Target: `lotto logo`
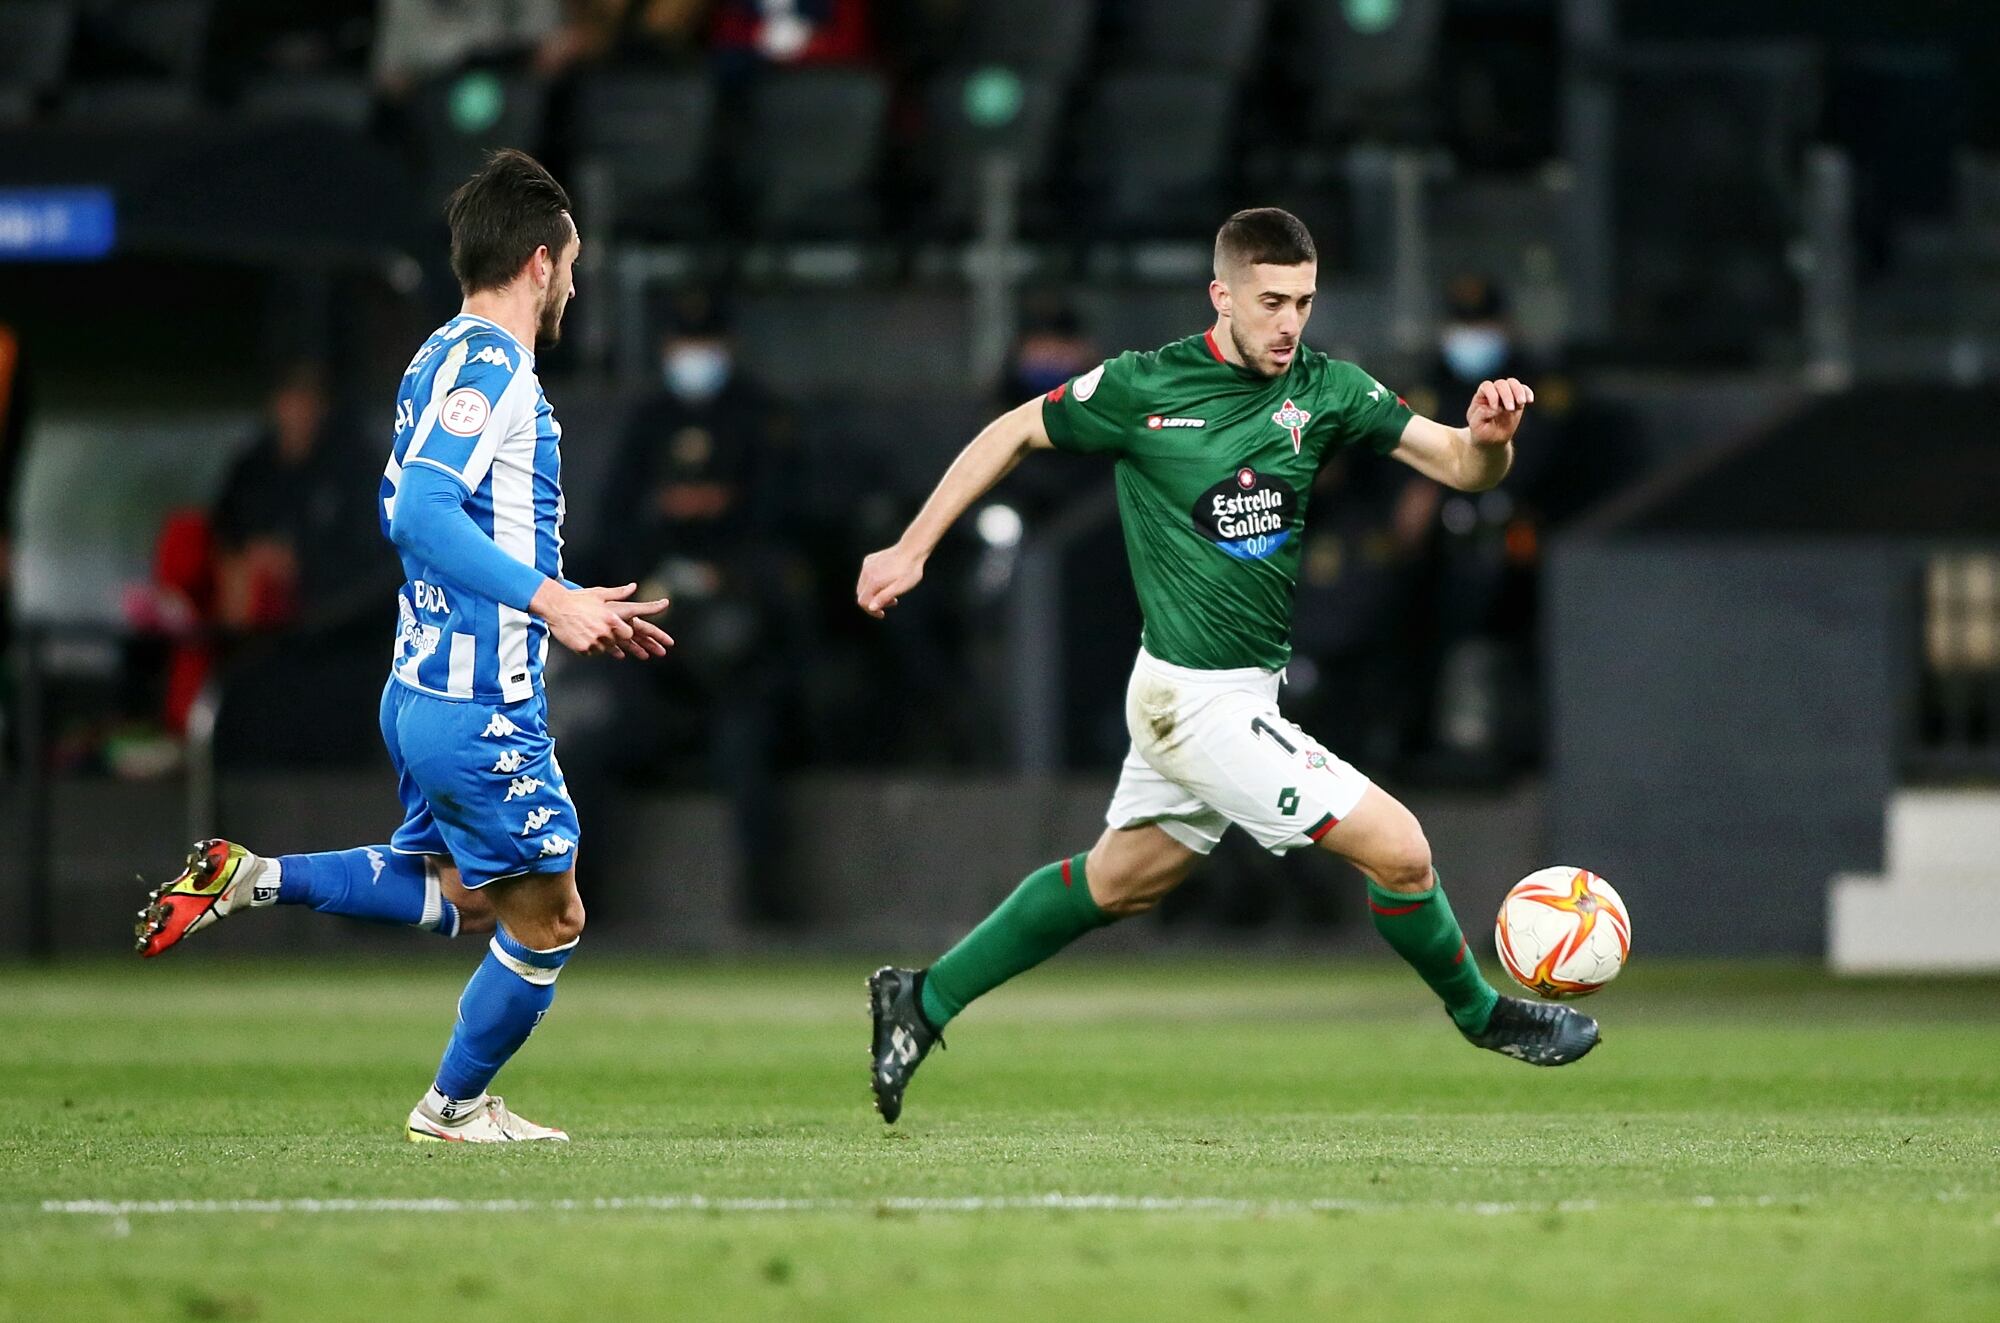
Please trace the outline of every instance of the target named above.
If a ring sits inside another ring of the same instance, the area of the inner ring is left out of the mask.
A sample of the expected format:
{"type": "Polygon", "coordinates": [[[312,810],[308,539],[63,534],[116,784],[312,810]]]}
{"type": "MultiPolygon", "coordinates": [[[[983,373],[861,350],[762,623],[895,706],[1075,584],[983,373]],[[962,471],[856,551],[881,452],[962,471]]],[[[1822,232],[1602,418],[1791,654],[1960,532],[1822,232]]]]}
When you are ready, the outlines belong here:
{"type": "Polygon", "coordinates": [[[503,802],[511,801],[516,798],[527,796],[544,787],[546,783],[542,779],[530,776],[521,776],[510,781],[508,791],[503,802]]]}
{"type": "Polygon", "coordinates": [[[566,854],[574,847],[574,842],[558,834],[552,834],[543,840],[540,853],[544,857],[551,857],[566,854]]]}
{"type": "Polygon", "coordinates": [[[557,816],[557,810],[547,807],[541,807],[532,810],[527,816],[520,834],[525,836],[541,829],[557,816]]]}
{"type": "Polygon", "coordinates": [[[502,714],[495,713],[481,735],[481,738],[510,737],[518,732],[518,727],[502,714]]]}
{"type": "Polygon", "coordinates": [[[524,755],[520,751],[508,750],[501,753],[491,770],[496,773],[512,774],[518,771],[525,761],[524,755]]]}

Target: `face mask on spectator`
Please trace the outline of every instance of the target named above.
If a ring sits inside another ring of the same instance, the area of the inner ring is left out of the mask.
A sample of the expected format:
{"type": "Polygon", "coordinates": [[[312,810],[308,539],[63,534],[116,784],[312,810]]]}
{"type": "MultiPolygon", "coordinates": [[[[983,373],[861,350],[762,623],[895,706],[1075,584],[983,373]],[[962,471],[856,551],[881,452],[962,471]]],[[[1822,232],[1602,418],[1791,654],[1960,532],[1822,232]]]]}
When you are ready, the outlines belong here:
{"type": "Polygon", "coordinates": [[[1510,347],[1506,334],[1495,328],[1479,326],[1457,326],[1446,330],[1441,339],[1441,351],[1447,367],[1457,377],[1463,380],[1486,379],[1506,362],[1510,347]]]}
{"type": "Polygon", "coordinates": [[[674,347],[664,356],[663,373],[667,388],[684,401],[700,403],[713,399],[727,383],[732,366],[728,350],[719,345],[693,344],[674,347]]]}

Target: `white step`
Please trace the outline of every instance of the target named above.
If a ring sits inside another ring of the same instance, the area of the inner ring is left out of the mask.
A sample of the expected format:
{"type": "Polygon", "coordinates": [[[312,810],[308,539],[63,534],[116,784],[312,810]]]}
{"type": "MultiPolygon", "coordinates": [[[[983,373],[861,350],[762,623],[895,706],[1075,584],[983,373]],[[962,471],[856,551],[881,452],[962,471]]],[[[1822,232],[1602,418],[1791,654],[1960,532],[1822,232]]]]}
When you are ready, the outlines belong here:
{"type": "Polygon", "coordinates": [[[1843,876],[1834,879],[1829,892],[1828,935],[1830,965],[1837,973],[1986,973],[2000,971],[2000,869],[1985,880],[1950,879],[1934,875],[1890,878],[1843,876]]]}
{"type": "Polygon", "coordinates": [[[1985,878],[2000,890],[2000,791],[1897,791],[1888,806],[1885,860],[1887,875],[1892,881],[1919,880],[1935,875],[1967,879],[1985,878]]]}

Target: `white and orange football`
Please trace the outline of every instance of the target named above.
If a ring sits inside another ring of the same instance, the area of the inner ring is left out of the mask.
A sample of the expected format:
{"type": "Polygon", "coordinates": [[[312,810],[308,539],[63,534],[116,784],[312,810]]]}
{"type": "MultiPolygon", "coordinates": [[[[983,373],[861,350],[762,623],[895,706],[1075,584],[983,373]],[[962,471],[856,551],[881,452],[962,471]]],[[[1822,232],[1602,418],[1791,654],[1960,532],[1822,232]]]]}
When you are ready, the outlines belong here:
{"type": "Polygon", "coordinates": [[[1509,892],[1500,909],[1496,925],[1496,951],[1511,976],[1524,987],[1546,998],[1565,999],[1593,994],[1618,975],[1631,949],[1631,922],[1621,897],[1604,879],[1587,870],[1560,866],[1540,870],[1522,879],[1509,892]]]}

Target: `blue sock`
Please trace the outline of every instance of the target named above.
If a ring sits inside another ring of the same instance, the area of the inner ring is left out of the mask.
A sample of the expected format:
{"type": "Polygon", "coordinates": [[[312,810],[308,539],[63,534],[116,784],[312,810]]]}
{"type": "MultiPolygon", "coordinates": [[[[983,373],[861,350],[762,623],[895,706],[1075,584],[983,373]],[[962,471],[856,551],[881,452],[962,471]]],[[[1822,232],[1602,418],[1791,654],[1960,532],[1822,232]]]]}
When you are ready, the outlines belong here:
{"type": "Polygon", "coordinates": [[[465,1101],[479,1097],[500,1069],[522,1045],[553,1003],[556,977],[576,948],[577,942],[546,952],[524,946],[500,927],[489,943],[489,951],[459,999],[457,1023],[437,1073],[435,1089],[446,1098],[465,1101]]]}
{"type": "Polygon", "coordinates": [[[442,898],[437,880],[422,856],[397,854],[384,844],[336,852],[282,856],[277,861],[282,869],[277,904],[307,904],[318,912],[338,914],[373,921],[414,926],[456,937],[460,920],[455,906],[442,898]]]}

